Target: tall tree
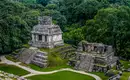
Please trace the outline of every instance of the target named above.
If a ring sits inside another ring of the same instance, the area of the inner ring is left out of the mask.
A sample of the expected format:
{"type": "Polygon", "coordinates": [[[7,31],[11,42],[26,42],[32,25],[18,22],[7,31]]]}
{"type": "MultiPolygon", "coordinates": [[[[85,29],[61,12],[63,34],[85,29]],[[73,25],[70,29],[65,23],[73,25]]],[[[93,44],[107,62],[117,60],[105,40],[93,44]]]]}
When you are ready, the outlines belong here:
{"type": "Polygon", "coordinates": [[[30,8],[27,8],[21,3],[16,2],[18,4],[14,4],[16,3],[14,2],[11,2],[7,0],[1,0],[0,3],[0,8],[1,6],[0,10],[1,14],[0,12],[0,53],[5,53],[10,52],[16,49],[21,47],[21,46],[29,41],[30,37],[30,35],[31,27],[37,22],[35,18],[39,15],[38,12],[39,11],[35,11],[28,9],[30,8]]]}
{"type": "Polygon", "coordinates": [[[101,42],[107,44],[113,45],[116,55],[121,55],[127,58],[129,58],[130,57],[129,53],[130,53],[128,49],[130,40],[129,41],[130,33],[130,26],[129,28],[130,24],[129,22],[130,20],[130,8],[125,6],[120,6],[122,7],[114,8],[101,9],[98,13],[93,20],[87,21],[86,27],[84,29],[86,34],[86,38],[88,41],[97,42],[101,42]]]}
{"type": "Polygon", "coordinates": [[[37,0],[37,3],[42,4],[44,6],[45,6],[52,0],[37,0]]]}

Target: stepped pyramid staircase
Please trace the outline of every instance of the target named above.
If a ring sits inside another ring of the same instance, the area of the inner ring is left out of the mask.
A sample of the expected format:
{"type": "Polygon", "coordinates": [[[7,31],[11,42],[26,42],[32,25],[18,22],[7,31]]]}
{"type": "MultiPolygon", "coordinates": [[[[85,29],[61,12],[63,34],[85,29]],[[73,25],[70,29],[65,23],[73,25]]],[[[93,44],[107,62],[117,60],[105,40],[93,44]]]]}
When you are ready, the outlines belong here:
{"type": "Polygon", "coordinates": [[[94,64],[94,59],[91,55],[87,54],[89,55],[82,55],[81,54],[80,59],[81,60],[77,61],[77,63],[75,67],[75,69],[86,71],[87,71],[91,72],[93,68],[94,64]]]}
{"type": "Polygon", "coordinates": [[[37,55],[36,53],[31,62],[32,63],[41,67],[47,67],[47,61],[48,57],[46,52],[43,52],[39,51],[38,53],[37,51],[37,55]]]}
{"type": "Polygon", "coordinates": [[[46,67],[47,65],[47,61],[48,57],[46,52],[42,52],[38,50],[32,49],[23,48],[19,53],[17,59],[22,62],[26,64],[30,64],[31,63],[36,65],[40,67],[46,67]]]}
{"type": "Polygon", "coordinates": [[[23,48],[20,52],[19,51],[18,58],[16,58],[20,61],[25,63],[28,64],[32,61],[31,60],[33,57],[37,52],[35,50],[23,48]]]}

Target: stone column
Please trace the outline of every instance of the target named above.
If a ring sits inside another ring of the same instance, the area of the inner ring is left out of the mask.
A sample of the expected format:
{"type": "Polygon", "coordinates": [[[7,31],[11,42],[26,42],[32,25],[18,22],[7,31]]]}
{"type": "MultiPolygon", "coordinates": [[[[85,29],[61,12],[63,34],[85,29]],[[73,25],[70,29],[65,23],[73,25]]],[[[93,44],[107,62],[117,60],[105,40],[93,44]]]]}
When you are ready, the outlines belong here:
{"type": "Polygon", "coordinates": [[[32,34],[32,41],[35,41],[34,36],[34,34],[32,34]]]}
{"type": "Polygon", "coordinates": [[[48,42],[52,42],[52,36],[48,36],[48,42]]]}
{"type": "Polygon", "coordinates": [[[38,35],[36,35],[36,41],[38,41],[38,35]]]}
{"type": "Polygon", "coordinates": [[[53,42],[53,36],[51,36],[51,42],[53,42]]]}
{"type": "Polygon", "coordinates": [[[42,42],[45,42],[45,37],[46,36],[42,35],[42,42]]]}

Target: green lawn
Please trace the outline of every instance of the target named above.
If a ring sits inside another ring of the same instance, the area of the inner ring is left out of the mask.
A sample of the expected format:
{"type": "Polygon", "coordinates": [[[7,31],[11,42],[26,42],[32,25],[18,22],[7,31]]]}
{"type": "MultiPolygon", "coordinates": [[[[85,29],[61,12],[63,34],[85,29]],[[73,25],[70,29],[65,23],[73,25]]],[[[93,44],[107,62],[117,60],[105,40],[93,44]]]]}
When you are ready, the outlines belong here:
{"type": "Polygon", "coordinates": [[[41,68],[35,65],[31,64],[29,64],[29,67],[35,70],[46,72],[49,71],[58,70],[64,68],[72,68],[72,67],[67,65],[57,66],[53,67],[41,68]]]}
{"type": "Polygon", "coordinates": [[[90,73],[94,74],[98,76],[103,80],[108,80],[109,77],[105,76],[103,72],[92,72],[90,73]]]}
{"type": "Polygon", "coordinates": [[[11,55],[7,55],[4,57],[7,57],[5,58],[14,62],[18,62],[18,60],[14,59],[11,55]]]}
{"type": "Polygon", "coordinates": [[[123,74],[121,78],[121,80],[128,80],[129,76],[130,76],[130,72],[123,72],[123,74]]]}
{"type": "Polygon", "coordinates": [[[95,80],[95,79],[89,76],[76,73],[67,71],[61,71],[63,72],[53,73],[55,74],[43,75],[39,75],[30,77],[27,79],[36,80],[95,80]]]}
{"type": "Polygon", "coordinates": [[[0,70],[4,71],[8,73],[14,74],[20,76],[25,75],[30,73],[18,67],[11,65],[4,64],[0,64],[0,70]]]}
{"type": "Polygon", "coordinates": [[[124,68],[128,69],[129,67],[130,69],[130,62],[128,61],[123,61],[121,60],[122,65],[123,63],[124,68]]]}

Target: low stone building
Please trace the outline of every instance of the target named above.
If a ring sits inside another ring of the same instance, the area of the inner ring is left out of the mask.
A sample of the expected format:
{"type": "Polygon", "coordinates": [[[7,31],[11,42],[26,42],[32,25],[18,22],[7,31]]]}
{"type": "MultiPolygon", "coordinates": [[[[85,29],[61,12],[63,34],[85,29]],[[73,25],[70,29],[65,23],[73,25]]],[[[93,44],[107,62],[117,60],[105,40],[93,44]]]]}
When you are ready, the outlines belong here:
{"type": "Polygon", "coordinates": [[[64,45],[64,43],[62,37],[62,32],[59,26],[58,25],[54,25],[52,22],[52,18],[48,16],[42,16],[44,17],[39,17],[38,20],[39,20],[39,24],[35,26],[34,27],[31,33],[32,33],[32,39],[30,43],[32,45],[30,46],[38,47],[42,48],[40,47],[47,48],[54,48],[56,46],[60,46],[64,45]]]}
{"type": "Polygon", "coordinates": [[[112,46],[108,45],[105,45],[101,43],[88,43],[87,41],[83,41],[79,43],[78,48],[76,54],[76,60],[75,69],[80,70],[92,72],[92,71],[96,72],[96,71],[100,72],[104,72],[108,70],[107,69],[115,65],[116,65],[116,63],[118,59],[118,58],[114,56],[114,54],[112,46]]]}

